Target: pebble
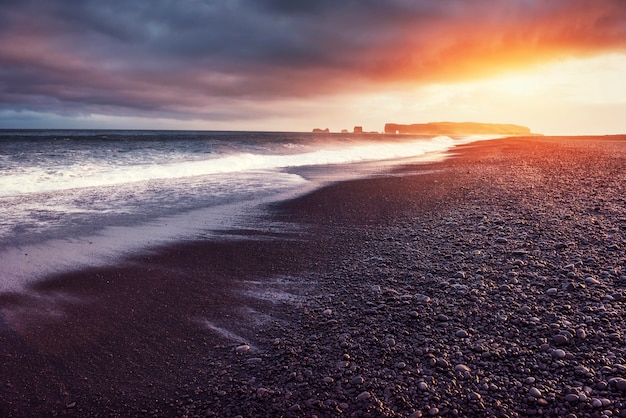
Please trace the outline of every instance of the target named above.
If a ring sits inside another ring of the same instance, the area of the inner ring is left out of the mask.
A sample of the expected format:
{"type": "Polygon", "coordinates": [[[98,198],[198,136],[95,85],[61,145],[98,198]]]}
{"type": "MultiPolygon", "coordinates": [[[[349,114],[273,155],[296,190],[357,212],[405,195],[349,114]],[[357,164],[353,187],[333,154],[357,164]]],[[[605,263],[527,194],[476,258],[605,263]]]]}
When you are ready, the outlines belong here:
{"type": "Polygon", "coordinates": [[[248,352],[252,348],[248,345],[246,343],[235,348],[235,352],[240,354],[248,352]]]}
{"type": "Polygon", "coordinates": [[[396,342],[394,338],[390,337],[389,337],[384,341],[384,345],[391,347],[396,345],[396,342]]]}
{"type": "Polygon", "coordinates": [[[459,338],[467,338],[469,335],[466,330],[460,329],[455,332],[455,336],[459,338]]]}
{"type": "Polygon", "coordinates": [[[356,397],[357,401],[364,401],[368,400],[371,396],[370,392],[366,391],[365,391],[363,392],[362,392],[356,397]]]}
{"type": "Polygon", "coordinates": [[[483,397],[478,393],[476,392],[470,392],[468,396],[469,399],[475,401],[479,400],[483,397]]]}
{"type": "Polygon", "coordinates": [[[575,374],[585,376],[591,374],[590,370],[587,367],[578,365],[580,366],[576,366],[574,369],[575,374]]]}
{"type": "Polygon", "coordinates": [[[437,358],[439,359],[436,359],[436,366],[440,368],[444,368],[444,369],[449,367],[449,362],[445,359],[441,358],[437,358]]]}
{"type": "Polygon", "coordinates": [[[456,364],[454,368],[455,371],[465,373],[469,373],[471,370],[467,365],[463,364],[456,364]]]}
{"type": "Polygon", "coordinates": [[[429,296],[421,294],[417,294],[415,297],[416,300],[421,303],[427,303],[431,301],[431,299],[429,296]]]}
{"type": "MultiPolygon", "coordinates": [[[[463,198],[416,217],[409,217],[391,227],[358,224],[367,239],[363,244],[355,234],[336,231],[347,254],[323,274],[302,273],[307,283],[315,283],[303,303],[289,310],[279,306],[277,320],[267,323],[275,334],[263,334],[264,324],[253,330],[259,340],[261,366],[252,369],[245,361],[215,363],[205,369],[208,374],[224,373],[217,383],[201,387],[208,395],[205,401],[192,395],[196,408],[177,415],[202,415],[201,402],[226,416],[252,416],[250,408],[264,408],[275,413],[297,403],[302,407],[293,416],[341,414],[347,416],[525,416],[526,411],[537,416],[619,417],[625,409],[626,372],[617,365],[624,362],[625,320],[621,311],[626,289],[623,253],[606,253],[606,239],[625,241],[626,217],[623,213],[626,186],[620,181],[626,170],[613,156],[604,160],[593,154],[585,155],[580,170],[544,171],[551,176],[519,177],[513,169],[510,176],[497,177],[493,193],[478,193],[470,187],[463,192],[463,198]],[[273,390],[262,398],[268,405],[246,405],[260,385],[273,390]],[[500,194],[499,188],[510,182],[525,192],[524,199],[500,194]],[[593,166],[610,160],[618,174],[610,180],[593,166]],[[568,183],[569,176],[585,174],[586,184],[568,183]],[[386,261],[364,264],[358,262],[380,254],[386,261]],[[602,207],[601,216],[582,209],[592,204],[602,207]],[[280,317],[291,320],[290,312],[295,312],[293,326],[280,317]],[[307,378],[304,370],[320,371],[307,378]],[[221,397],[216,394],[223,389],[229,394],[221,397]],[[498,239],[508,245],[492,245],[498,239]],[[315,321],[297,321],[308,316],[315,321]],[[373,315],[361,314],[369,308],[373,315]],[[347,352],[352,358],[340,357],[347,352]]],[[[551,168],[571,151],[568,147],[560,156],[547,155],[544,162],[551,168]]],[[[491,168],[496,161],[487,154],[479,164],[491,168]]],[[[489,185],[491,177],[472,177],[469,181],[489,185]]],[[[533,153],[516,161],[534,160],[533,153]]]]}
{"type": "Polygon", "coordinates": [[[364,377],[358,376],[351,379],[350,383],[354,385],[360,385],[364,383],[365,381],[364,377]]]}
{"type": "Polygon", "coordinates": [[[345,368],[347,368],[350,364],[351,363],[347,360],[343,360],[345,361],[340,361],[336,363],[336,367],[340,369],[345,368]]]}
{"type": "Polygon", "coordinates": [[[626,392],[626,379],[622,378],[616,378],[614,382],[616,389],[622,392],[626,392]]]}

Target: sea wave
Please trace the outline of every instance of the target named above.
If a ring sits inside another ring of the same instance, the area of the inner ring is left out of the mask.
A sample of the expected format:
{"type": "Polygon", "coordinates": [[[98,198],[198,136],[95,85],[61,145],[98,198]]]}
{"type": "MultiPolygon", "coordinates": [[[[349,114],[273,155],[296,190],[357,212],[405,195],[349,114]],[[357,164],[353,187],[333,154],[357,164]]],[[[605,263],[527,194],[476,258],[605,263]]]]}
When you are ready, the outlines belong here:
{"type": "Polygon", "coordinates": [[[53,192],[81,188],[113,186],[138,182],[173,179],[219,174],[245,172],[260,170],[277,170],[292,167],[339,164],[413,157],[433,152],[444,151],[460,141],[444,136],[434,138],[403,141],[371,141],[331,144],[317,144],[299,152],[276,154],[245,152],[226,152],[219,154],[209,154],[201,159],[186,160],[182,159],[163,163],[149,163],[126,165],[117,165],[113,158],[99,161],[84,161],[79,160],[67,165],[22,168],[16,172],[0,177],[0,196],[11,196],[32,193],[53,192]]]}

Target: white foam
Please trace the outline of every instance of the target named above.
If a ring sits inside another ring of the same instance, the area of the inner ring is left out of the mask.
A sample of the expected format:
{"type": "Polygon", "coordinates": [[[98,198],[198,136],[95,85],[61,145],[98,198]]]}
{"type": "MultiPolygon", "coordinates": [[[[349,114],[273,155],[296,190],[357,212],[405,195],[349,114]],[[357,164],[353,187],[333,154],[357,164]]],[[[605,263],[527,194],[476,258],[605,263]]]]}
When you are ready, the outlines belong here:
{"type": "Polygon", "coordinates": [[[291,154],[264,154],[242,153],[225,154],[207,159],[156,164],[154,163],[117,166],[106,161],[86,163],[82,162],[62,167],[32,168],[22,172],[0,177],[0,196],[13,196],[31,193],[54,192],[79,188],[114,186],[124,184],[154,180],[175,179],[216,174],[244,172],[258,170],[267,170],[314,165],[337,164],[411,157],[448,149],[458,142],[448,137],[442,136],[427,140],[366,142],[354,144],[325,145],[327,148],[307,152],[291,154]]]}

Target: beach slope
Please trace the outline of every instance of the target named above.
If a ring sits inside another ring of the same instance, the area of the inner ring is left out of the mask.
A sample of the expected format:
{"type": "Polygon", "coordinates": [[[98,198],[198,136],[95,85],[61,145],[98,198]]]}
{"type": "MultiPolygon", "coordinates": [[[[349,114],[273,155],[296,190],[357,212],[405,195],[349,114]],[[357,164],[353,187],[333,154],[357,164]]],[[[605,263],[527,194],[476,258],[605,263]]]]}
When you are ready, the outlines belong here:
{"type": "Polygon", "coordinates": [[[1,373],[5,382],[0,394],[0,412],[8,416],[48,415],[111,416],[468,416],[589,416],[626,415],[626,137],[518,137],[478,142],[455,148],[449,158],[441,162],[407,165],[384,176],[333,184],[300,198],[271,206],[267,225],[284,225],[282,230],[238,231],[241,238],[189,243],[164,248],[120,266],[55,277],[34,286],[28,295],[2,294],[1,373]]]}

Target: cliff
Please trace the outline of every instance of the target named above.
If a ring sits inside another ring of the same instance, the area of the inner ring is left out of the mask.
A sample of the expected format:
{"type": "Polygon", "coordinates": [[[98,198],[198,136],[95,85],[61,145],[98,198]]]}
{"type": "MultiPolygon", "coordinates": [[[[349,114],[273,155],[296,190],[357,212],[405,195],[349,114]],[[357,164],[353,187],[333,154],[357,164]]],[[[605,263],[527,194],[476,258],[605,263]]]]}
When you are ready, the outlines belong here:
{"type": "Polygon", "coordinates": [[[454,122],[432,122],[423,124],[409,124],[409,125],[389,123],[385,125],[385,133],[390,134],[413,134],[436,135],[526,135],[531,135],[531,130],[527,127],[511,124],[497,124],[487,123],[465,122],[458,123],[454,122]]]}

